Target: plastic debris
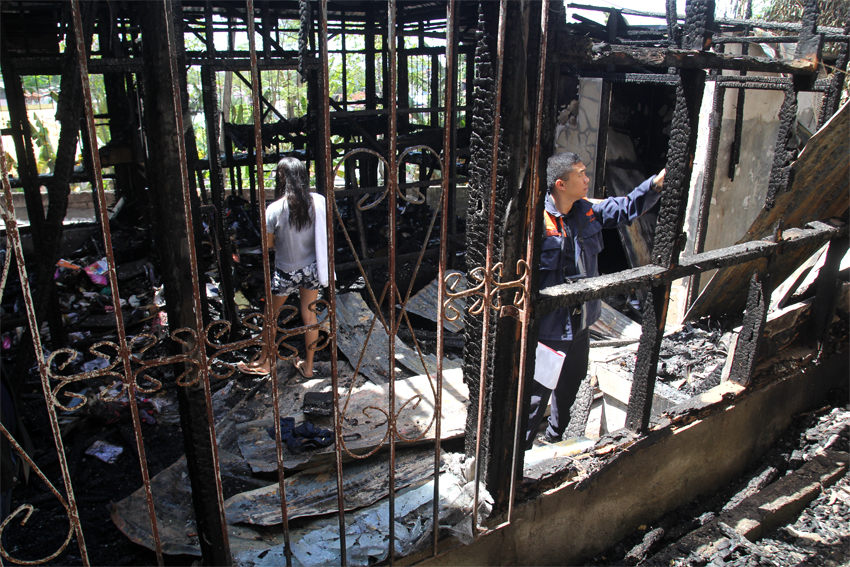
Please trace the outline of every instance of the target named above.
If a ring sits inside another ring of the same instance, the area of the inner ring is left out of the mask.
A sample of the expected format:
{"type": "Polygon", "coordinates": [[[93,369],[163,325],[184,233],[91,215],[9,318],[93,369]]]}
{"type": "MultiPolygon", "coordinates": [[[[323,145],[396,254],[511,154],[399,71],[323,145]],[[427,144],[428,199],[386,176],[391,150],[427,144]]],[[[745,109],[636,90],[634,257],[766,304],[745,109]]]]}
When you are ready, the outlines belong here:
{"type": "Polygon", "coordinates": [[[109,464],[114,464],[118,457],[122,454],[124,449],[119,446],[112,445],[101,440],[97,440],[84,452],[88,455],[93,456],[109,464]]]}

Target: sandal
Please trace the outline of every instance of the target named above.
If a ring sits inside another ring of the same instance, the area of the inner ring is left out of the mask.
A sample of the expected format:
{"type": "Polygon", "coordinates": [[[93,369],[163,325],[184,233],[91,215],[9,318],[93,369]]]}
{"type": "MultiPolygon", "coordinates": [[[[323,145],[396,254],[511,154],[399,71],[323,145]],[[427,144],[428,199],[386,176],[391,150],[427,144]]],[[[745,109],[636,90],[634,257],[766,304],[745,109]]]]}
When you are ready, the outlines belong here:
{"type": "Polygon", "coordinates": [[[250,375],[263,376],[269,374],[271,370],[264,370],[258,367],[253,367],[243,362],[239,362],[236,366],[237,370],[244,374],[250,375]]]}
{"type": "Polygon", "coordinates": [[[296,370],[305,378],[314,378],[314,373],[308,376],[305,372],[304,366],[306,363],[306,361],[302,359],[297,359],[293,364],[296,370]]]}

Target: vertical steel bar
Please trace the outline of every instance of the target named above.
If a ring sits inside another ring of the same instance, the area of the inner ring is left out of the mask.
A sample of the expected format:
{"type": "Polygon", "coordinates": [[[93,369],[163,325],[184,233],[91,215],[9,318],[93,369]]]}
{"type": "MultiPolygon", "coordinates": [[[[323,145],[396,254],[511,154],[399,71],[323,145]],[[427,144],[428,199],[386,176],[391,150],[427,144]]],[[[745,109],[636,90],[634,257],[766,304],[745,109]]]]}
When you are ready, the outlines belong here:
{"type": "MultiPolygon", "coordinates": [[[[200,371],[203,384],[209,428],[210,442],[213,460],[218,508],[221,512],[220,519],[221,536],[228,565],[233,561],[230,555],[228,529],[224,509],[223,491],[220,473],[220,464],[211,396],[209,370],[204,333],[203,316],[203,306],[201,302],[194,228],[189,189],[187,159],[184,136],[180,135],[178,141],[178,155],[180,164],[184,211],[187,233],[187,244],[191,267],[191,278],[193,289],[193,304],[197,334],[197,355],[200,365],[200,371]]],[[[172,101],[178,134],[185,132],[183,120],[178,65],[176,54],[175,37],[171,0],[163,0],[165,18],[166,38],[169,56],[172,92],[172,101]]]]}
{"type": "Polygon", "coordinates": [[[498,65],[495,71],[495,98],[493,110],[493,133],[490,172],[490,195],[484,290],[484,300],[480,370],[477,424],[475,446],[475,458],[474,497],[472,514],[472,531],[476,534],[478,523],[478,506],[480,489],[481,451],[481,439],[483,432],[483,419],[487,377],[487,361],[493,278],[495,230],[495,215],[498,174],[498,164],[500,129],[500,116],[507,4],[507,0],[500,0],[496,61],[498,65]]]}
{"type": "Polygon", "coordinates": [[[449,198],[451,163],[453,157],[452,144],[452,137],[454,118],[454,107],[453,102],[455,86],[453,78],[455,67],[455,28],[456,0],[449,0],[447,7],[446,32],[445,96],[444,105],[443,159],[441,185],[441,209],[440,244],[438,264],[437,321],[437,364],[435,398],[435,413],[436,417],[435,428],[433,527],[432,555],[436,557],[438,553],[439,515],[439,475],[440,469],[443,368],[445,300],[445,282],[447,262],[447,246],[449,219],[449,198]]]}
{"type": "Polygon", "coordinates": [[[520,437],[525,430],[525,425],[522,420],[526,374],[525,360],[528,355],[528,333],[531,310],[530,302],[534,245],[537,239],[536,228],[537,213],[540,191],[541,132],[542,128],[544,96],[546,81],[546,64],[548,45],[548,35],[549,0],[543,0],[541,15],[541,33],[539,59],[540,63],[536,116],[532,140],[534,146],[530,166],[531,176],[531,197],[528,209],[526,262],[527,266],[524,283],[524,291],[525,303],[522,310],[521,321],[519,384],[517,391],[517,401],[514,450],[511,472],[508,506],[508,523],[512,521],[513,508],[515,500],[515,484],[520,448],[524,446],[524,437],[520,437]]]}
{"type": "Polygon", "coordinates": [[[277,314],[274,310],[270,283],[271,279],[268,241],[266,236],[265,199],[263,161],[262,124],[260,109],[260,77],[257,58],[253,0],[247,0],[247,11],[246,20],[249,43],[251,71],[251,80],[255,151],[257,180],[256,185],[259,197],[260,225],[264,280],[265,306],[265,323],[263,329],[266,356],[270,359],[271,378],[275,429],[277,467],[280,498],[281,515],[284,535],[284,548],[287,566],[292,566],[292,560],[285,487],[285,471],[283,463],[283,453],[280,426],[280,395],[276,369],[278,357],[276,340],[277,314]]]}
{"type": "MultiPolygon", "coordinates": [[[[322,70],[320,76],[322,80],[321,90],[322,142],[322,149],[324,153],[324,171],[316,173],[316,177],[324,176],[326,192],[326,220],[328,232],[329,288],[329,322],[331,330],[329,344],[331,359],[331,371],[335,441],[335,460],[337,483],[337,501],[339,520],[341,563],[343,567],[347,565],[345,525],[345,513],[342,464],[342,424],[339,399],[338,358],[336,343],[336,333],[337,325],[336,312],[334,240],[334,210],[336,206],[334,187],[330,130],[330,108],[328,54],[327,0],[322,0],[320,14],[320,36],[319,41],[322,70]]],[[[320,161],[316,160],[317,169],[320,161]]]]}
{"type": "MultiPolygon", "coordinates": [[[[46,402],[48,414],[68,503],[69,520],[76,536],[83,564],[87,566],[90,564],[75,498],[63,442],[54,406],[47,365],[44,359],[40,336],[38,332],[32,332],[32,338],[37,360],[42,388],[46,402]]],[[[8,216],[6,223],[7,237],[11,240],[17,264],[22,294],[24,299],[29,329],[38,329],[29,281],[15,215],[11,189],[5,157],[5,150],[0,136],[0,171],[8,216]]]]}
{"type": "MultiPolygon", "coordinates": [[[[119,341],[119,355],[122,361],[124,386],[129,400],[129,405],[151,528],[158,564],[163,566],[163,557],[152,493],[136,396],[135,380],[133,376],[130,361],[130,353],[127,342],[121,305],[110,228],[106,214],[99,215],[107,261],[110,287],[119,341]]],[[[88,138],[88,145],[91,155],[92,172],[99,210],[104,213],[107,208],[102,176],[91,97],[91,91],[87,63],[87,56],[79,0],[72,2],[72,12],[83,98],[88,138]]]]}
{"type": "Polygon", "coordinates": [[[387,306],[390,325],[389,331],[388,374],[389,385],[388,392],[388,431],[390,447],[389,482],[389,564],[394,566],[395,550],[395,493],[396,431],[395,392],[395,339],[398,327],[398,321],[394,314],[396,292],[396,211],[398,184],[397,141],[397,115],[398,77],[396,43],[396,0],[388,0],[388,26],[389,76],[390,82],[386,97],[389,107],[388,152],[387,156],[388,168],[388,196],[389,218],[388,251],[388,301],[387,306]]]}

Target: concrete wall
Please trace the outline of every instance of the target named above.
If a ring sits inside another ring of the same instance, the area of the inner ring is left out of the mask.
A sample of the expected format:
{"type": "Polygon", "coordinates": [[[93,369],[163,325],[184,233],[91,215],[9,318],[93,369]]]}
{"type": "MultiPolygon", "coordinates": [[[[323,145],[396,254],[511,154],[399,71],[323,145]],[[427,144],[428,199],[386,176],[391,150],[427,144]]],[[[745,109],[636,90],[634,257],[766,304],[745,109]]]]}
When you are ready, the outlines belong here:
{"type": "Polygon", "coordinates": [[[712,415],[685,426],[667,426],[656,429],[645,439],[631,446],[605,469],[595,475],[589,485],[580,490],[571,482],[516,507],[512,524],[481,537],[470,545],[456,548],[426,563],[433,565],[572,565],[580,563],[611,546],[640,525],[650,522],[701,494],[714,491],[742,473],[757,460],[788,426],[793,416],[818,406],[830,388],[846,387],[849,368],[847,353],[843,352],[818,366],[811,365],[805,369],[760,390],[742,394],[727,405],[721,398],[735,391],[736,385],[726,382],[705,395],[707,401],[718,405],[712,415]]]}

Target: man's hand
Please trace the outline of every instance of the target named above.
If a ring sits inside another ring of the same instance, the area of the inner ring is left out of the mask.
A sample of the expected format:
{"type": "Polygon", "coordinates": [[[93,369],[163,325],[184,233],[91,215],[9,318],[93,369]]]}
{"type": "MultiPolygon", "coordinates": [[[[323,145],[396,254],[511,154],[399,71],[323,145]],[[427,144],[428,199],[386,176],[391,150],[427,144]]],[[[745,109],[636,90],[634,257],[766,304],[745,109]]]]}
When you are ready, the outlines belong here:
{"type": "Polygon", "coordinates": [[[663,188],[664,180],[666,172],[666,168],[661,170],[656,176],[653,182],[653,187],[656,192],[660,192],[663,188]]]}

